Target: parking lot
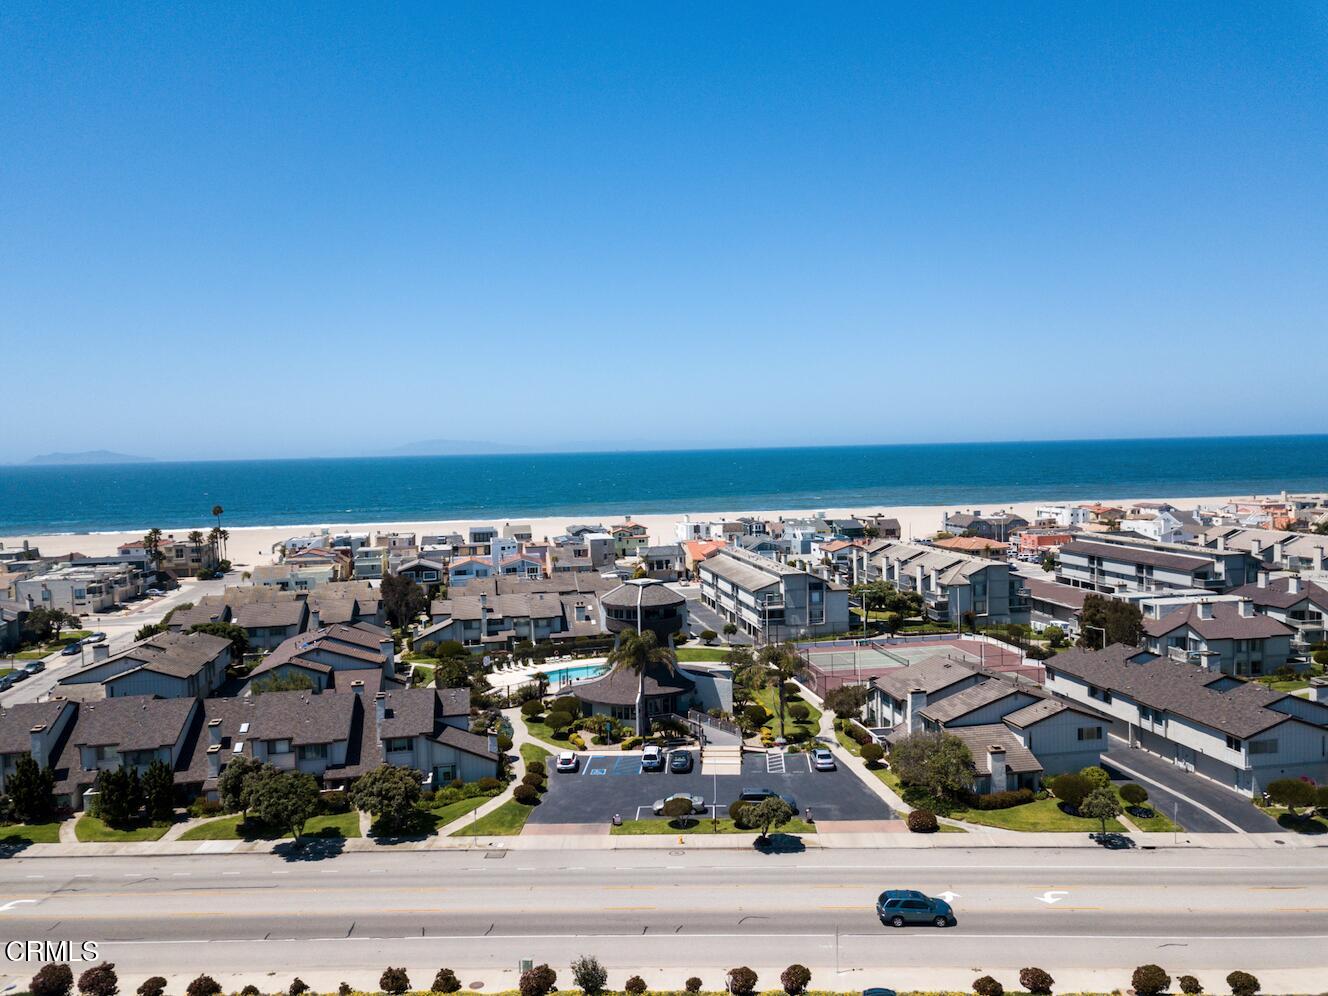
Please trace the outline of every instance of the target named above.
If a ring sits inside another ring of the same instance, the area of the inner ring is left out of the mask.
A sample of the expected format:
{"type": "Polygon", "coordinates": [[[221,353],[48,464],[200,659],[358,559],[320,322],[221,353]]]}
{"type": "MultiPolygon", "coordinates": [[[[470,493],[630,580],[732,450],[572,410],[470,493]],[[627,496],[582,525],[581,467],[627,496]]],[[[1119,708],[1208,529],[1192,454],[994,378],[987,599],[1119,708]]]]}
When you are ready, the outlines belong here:
{"type": "Polygon", "coordinates": [[[651,818],[653,802],[681,791],[703,797],[708,813],[717,805],[719,818],[726,815],[728,806],[744,788],[768,788],[795,800],[800,813],[809,808],[817,821],[882,820],[898,818],[880,798],[868,790],[854,774],[846,770],[814,771],[809,754],[745,754],[741,775],[702,775],[697,751],[692,751],[694,763],[690,773],[643,772],[640,754],[582,754],[577,773],[550,772],[548,792],[531,814],[530,822],[548,824],[608,824],[616,813],[624,819],[651,818]]]}

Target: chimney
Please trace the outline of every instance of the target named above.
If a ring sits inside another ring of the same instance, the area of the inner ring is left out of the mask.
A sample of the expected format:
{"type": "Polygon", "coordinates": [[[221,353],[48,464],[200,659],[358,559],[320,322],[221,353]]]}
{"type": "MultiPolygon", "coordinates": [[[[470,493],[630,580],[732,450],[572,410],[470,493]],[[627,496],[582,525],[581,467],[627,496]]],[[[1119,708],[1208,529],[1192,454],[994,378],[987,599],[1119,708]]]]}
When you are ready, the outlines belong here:
{"type": "Polygon", "coordinates": [[[1328,568],[1325,563],[1325,549],[1321,546],[1315,548],[1314,553],[1314,558],[1313,562],[1314,570],[1321,572],[1328,568]]]}
{"type": "Polygon", "coordinates": [[[939,575],[937,570],[933,569],[929,572],[929,586],[933,592],[939,592],[940,587],[939,582],[939,575]]]}
{"type": "Polygon", "coordinates": [[[1205,620],[1213,618],[1213,606],[1211,602],[1203,601],[1198,604],[1198,617],[1205,620]]]}
{"type": "Polygon", "coordinates": [[[922,727],[922,720],[920,714],[926,703],[926,690],[914,688],[909,690],[907,703],[906,724],[910,733],[915,733],[920,731],[922,727]]]}
{"type": "Polygon", "coordinates": [[[351,682],[352,693],[362,698],[365,688],[365,682],[361,679],[356,679],[351,682]]]}
{"type": "Polygon", "coordinates": [[[386,707],[386,693],[381,691],[376,693],[374,701],[375,707],[375,715],[376,723],[380,726],[385,721],[386,707]]]}
{"type": "Polygon", "coordinates": [[[1300,579],[1295,576],[1288,577],[1287,586],[1287,594],[1299,594],[1301,591],[1300,579]]]}
{"type": "Polygon", "coordinates": [[[1007,787],[1007,775],[1006,752],[1004,747],[997,745],[990,745],[987,749],[988,766],[990,770],[991,792],[1005,792],[1007,787]]]}
{"type": "Polygon", "coordinates": [[[924,590],[924,569],[921,565],[916,565],[915,572],[916,590],[920,595],[924,590]]]}
{"type": "Polygon", "coordinates": [[[1276,565],[1281,565],[1284,558],[1284,546],[1281,540],[1273,543],[1271,548],[1272,552],[1271,562],[1276,565]]]}
{"type": "Polygon", "coordinates": [[[208,721],[208,741],[210,746],[220,746],[222,738],[222,721],[219,717],[208,721]]]}
{"type": "Polygon", "coordinates": [[[1267,587],[1268,579],[1269,576],[1267,571],[1259,571],[1257,577],[1257,587],[1263,589],[1267,587]]]}
{"type": "Polygon", "coordinates": [[[321,615],[318,608],[313,608],[309,613],[309,621],[308,626],[309,630],[317,630],[321,628],[321,615]]]}
{"type": "Polygon", "coordinates": [[[45,724],[31,726],[30,733],[30,754],[39,767],[44,768],[48,766],[49,760],[47,754],[49,749],[48,738],[48,730],[45,724]]]}
{"type": "Polygon", "coordinates": [[[388,677],[393,677],[395,670],[395,647],[394,642],[391,637],[384,637],[379,644],[380,653],[383,659],[383,667],[384,675],[388,677]]]}
{"type": "Polygon", "coordinates": [[[219,776],[221,767],[221,753],[222,749],[220,744],[216,743],[208,747],[206,752],[206,756],[209,778],[216,778],[219,776]]]}
{"type": "Polygon", "coordinates": [[[1226,539],[1225,535],[1219,535],[1217,539],[1216,548],[1219,551],[1226,551],[1226,539]]]}
{"type": "Polygon", "coordinates": [[[1261,559],[1263,550],[1261,541],[1256,538],[1252,538],[1251,541],[1250,552],[1253,557],[1261,559]]]}
{"type": "Polygon", "coordinates": [[[1247,600],[1243,600],[1238,603],[1240,614],[1243,618],[1252,618],[1254,615],[1254,607],[1253,603],[1247,600]]]}
{"type": "Polygon", "coordinates": [[[110,648],[108,644],[104,643],[93,644],[93,649],[92,660],[95,663],[108,659],[110,655],[110,648]]]}

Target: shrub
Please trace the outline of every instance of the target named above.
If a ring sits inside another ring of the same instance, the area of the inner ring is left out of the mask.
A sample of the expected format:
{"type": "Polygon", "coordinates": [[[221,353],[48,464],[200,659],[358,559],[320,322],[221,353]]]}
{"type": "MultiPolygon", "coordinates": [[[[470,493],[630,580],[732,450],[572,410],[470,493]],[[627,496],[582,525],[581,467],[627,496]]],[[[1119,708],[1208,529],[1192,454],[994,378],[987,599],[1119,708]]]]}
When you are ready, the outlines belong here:
{"type": "Polygon", "coordinates": [[[338,992],[338,996],[351,996],[353,989],[349,984],[343,981],[339,984],[337,992],[338,992]]]}
{"type": "Polygon", "coordinates": [[[1226,978],[1227,984],[1234,996],[1254,996],[1260,991],[1261,986],[1257,978],[1249,973],[1237,970],[1230,973],[1226,978]]]}
{"type": "Polygon", "coordinates": [[[513,745],[513,739],[509,734],[502,733],[497,736],[497,746],[500,752],[506,752],[511,750],[513,745]]]}
{"type": "Polygon", "coordinates": [[[1317,791],[1311,783],[1297,778],[1281,778],[1269,783],[1266,790],[1267,795],[1275,803],[1286,807],[1293,814],[1298,807],[1313,806],[1317,800],[1317,791]]]}
{"type": "Polygon", "coordinates": [[[1315,663],[1324,666],[1328,666],[1328,649],[1320,649],[1314,651],[1312,656],[1315,663]]]}
{"type": "Polygon", "coordinates": [[[765,708],[756,702],[745,707],[742,712],[743,723],[749,728],[754,729],[761,727],[765,722],[767,715],[765,708]]]}
{"type": "Polygon", "coordinates": [[[787,967],[781,975],[780,980],[785,993],[789,996],[798,996],[806,990],[811,978],[811,971],[803,965],[795,963],[787,967]]]}
{"type": "Polygon", "coordinates": [[[461,989],[461,984],[453,970],[446,968],[440,968],[434,978],[431,988],[431,992],[444,993],[455,993],[461,989]]]}
{"type": "Polygon", "coordinates": [[[300,996],[311,988],[299,977],[295,977],[288,988],[287,992],[288,996],[300,996]]]}
{"type": "Polygon", "coordinates": [[[405,968],[394,967],[388,966],[380,976],[379,987],[382,992],[398,996],[410,989],[410,981],[405,968]]]}
{"type": "Polygon", "coordinates": [[[935,833],[939,828],[935,813],[925,809],[915,809],[908,814],[906,822],[909,830],[914,833],[935,833]]]}
{"type": "Polygon", "coordinates": [[[137,996],[164,996],[165,990],[167,983],[166,978],[159,976],[154,976],[145,980],[136,990],[137,996]]]}
{"type": "Polygon", "coordinates": [[[580,700],[573,696],[563,696],[554,700],[550,708],[550,712],[564,712],[574,717],[580,716],[581,706],[580,700]]]}
{"type": "Polygon", "coordinates": [[[703,984],[702,980],[698,977],[693,976],[688,978],[685,983],[685,992],[695,994],[700,992],[703,984]]]}
{"type": "Polygon", "coordinates": [[[1082,769],[1079,774],[1090,783],[1091,789],[1102,788],[1109,788],[1111,783],[1110,775],[1102,768],[1097,766],[1089,766],[1082,769]]]}
{"type": "Polygon", "coordinates": [[[800,702],[795,702],[788,706],[788,715],[796,722],[802,723],[807,721],[810,716],[810,708],[806,703],[800,702]]]}
{"type": "Polygon", "coordinates": [[[1127,804],[1135,807],[1143,805],[1148,799],[1149,795],[1146,789],[1142,786],[1132,782],[1120,786],[1119,793],[1123,801],[1127,804]]]}
{"type": "Polygon", "coordinates": [[[225,810],[220,801],[208,799],[200,796],[191,803],[188,808],[188,813],[191,817],[200,818],[220,815],[225,810]]]}
{"type": "Polygon", "coordinates": [[[1054,980],[1050,974],[1038,967],[1027,967],[1020,970],[1019,978],[1021,987],[1027,992],[1036,996],[1049,996],[1054,985],[1054,980]]]}
{"type": "Polygon", "coordinates": [[[525,805],[533,805],[539,800],[539,793],[536,788],[528,784],[523,783],[517,786],[513,793],[514,800],[525,805]]]}
{"type": "Polygon", "coordinates": [[[118,991],[118,980],[113,964],[104,962],[86,969],[80,976],[78,980],[78,991],[85,996],[114,996],[118,991]]]}
{"type": "Polygon", "coordinates": [[[603,991],[607,983],[607,972],[595,956],[579,956],[571,965],[573,980],[578,987],[588,996],[599,996],[603,991]]]}
{"type": "Polygon", "coordinates": [[[32,996],[69,996],[73,988],[74,981],[72,971],[67,964],[56,964],[52,963],[42,966],[30,981],[29,990],[32,996]]]}
{"type": "Polygon", "coordinates": [[[545,996],[555,988],[557,979],[556,972],[546,964],[542,964],[533,967],[522,974],[519,981],[519,990],[522,996],[545,996]]]}
{"type": "Polygon", "coordinates": [[[491,776],[486,776],[477,780],[474,784],[481,793],[487,793],[499,791],[503,788],[503,782],[498,778],[491,776]]]}
{"type": "Polygon", "coordinates": [[[1177,978],[1176,982],[1179,989],[1187,996],[1197,996],[1203,992],[1203,987],[1197,978],[1191,975],[1182,975],[1177,978]]]}
{"type": "Polygon", "coordinates": [[[1082,774],[1066,773],[1052,778],[1049,785],[1054,795],[1072,810],[1077,810],[1094,788],[1082,774]]]}
{"type": "Polygon", "coordinates": [[[1159,996],[1167,991],[1171,982],[1170,976],[1159,966],[1154,964],[1147,964],[1137,967],[1134,971],[1131,978],[1131,985],[1138,996],[1159,996]]]}
{"type": "Polygon", "coordinates": [[[738,800],[728,806],[728,815],[733,821],[736,827],[740,829],[750,829],[751,827],[748,817],[750,808],[753,804],[742,800],[738,800]]]}
{"type": "Polygon", "coordinates": [[[573,718],[571,714],[566,712],[557,711],[548,713],[545,721],[548,726],[555,731],[560,731],[566,729],[571,723],[573,718]]]}
{"type": "Polygon", "coordinates": [[[627,979],[624,985],[624,991],[632,996],[641,996],[648,988],[646,983],[639,975],[634,975],[627,979]]]}
{"type": "Polygon", "coordinates": [[[240,992],[240,996],[260,996],[260,990],[251,984],[245,986],[240,992]]]}
{"type": "Polygon", "coordinates": [[[527,775],[534,774],[542,777],[547,774],[547,769],[545,763],[541,760],[532,760],[526,763],[525,768],[527,775]]]}
{"type": "Polygon", "coordinates": [[[870,741],[861,746],[861,756],[868,765],[875,765],[879,763],[884,756],[884,750],[880,744],[873,741],[870,741]]]}
{"type": "Polygon", "coordinates": [[[544,779],[542,775],[537,773],[528,771],[522,778],[522,784],[530,786],[538,790],[544,785],[544,779]]]}
{"type": "Polygon", "coordinates": [[[186,988],[186,996],[220,996],[222,989],[221,985],[213,978],[205,974],[201,974],[191,981],[186,988]]]}
{"type": "Polygon", "coordinates": [[[979,978],[972,983],[972,989],[977,996],[1004,996],[1004,988],[1002,984],[991,976],[984,976],[979,978]]]}
{"type": "Polygon", "coordinates": [[[716,640],[718,635],[714,630],[706,629],[699,634],[701,640],[707,644],[712,643],[716,640]]]}
{"type": "Polygon", "coordinates": [[[992,793],[976,796],[974,800],[974,808],[981,810],[1001,810],[1033,802],[1036,794],[1030,789],[1025,788],[992,793]]]}
{"type": "Polygon", "coordinates": [[[726,984],[728,991],[736,996],[748,996],[755,992],[758,976],[753,970],[745,966],[741,966],[732,969],[727,973],[726,984]]]}
{"type": "Polygon", "coordinates": [[[532,698],[523,703],[520,708],[522,715],[528,719],[532,718],[542,713],[544,708],[542,700],[538,698],[532,698]]]}

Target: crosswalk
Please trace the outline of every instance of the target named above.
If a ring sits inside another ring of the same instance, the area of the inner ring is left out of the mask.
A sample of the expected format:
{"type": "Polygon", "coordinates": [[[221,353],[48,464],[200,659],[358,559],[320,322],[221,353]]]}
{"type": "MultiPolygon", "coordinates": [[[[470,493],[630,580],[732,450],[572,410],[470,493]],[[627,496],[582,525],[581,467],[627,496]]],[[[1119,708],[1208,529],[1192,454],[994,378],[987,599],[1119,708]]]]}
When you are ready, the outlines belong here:
{"type": "Polygon", "coordinates": [[[767,772],[773,774],[782,774],[786,772],[786,754],[782,751],[769,751],[765,754],[766,760],[767,772]]]}

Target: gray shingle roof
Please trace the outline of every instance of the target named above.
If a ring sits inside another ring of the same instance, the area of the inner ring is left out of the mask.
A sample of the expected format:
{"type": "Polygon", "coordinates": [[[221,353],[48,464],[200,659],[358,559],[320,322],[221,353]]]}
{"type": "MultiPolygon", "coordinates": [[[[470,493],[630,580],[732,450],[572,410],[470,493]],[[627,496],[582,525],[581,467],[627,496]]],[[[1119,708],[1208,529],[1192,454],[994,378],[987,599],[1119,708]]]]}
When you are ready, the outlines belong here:
{"type": "Polygon", "coordinates": [[[977,709],[1013,695],[1027,695],[1031,693],[1000,679],[993,678],[927,705],[921,712],[923,716],[942,724],[947,724],[977,709]]]}
{"type": "Polygon", "coordinates": [[[1144,620],[1143,627],[1148,636],[1160,637],[1187,626],[1206,640],[1257,639],[1291,635],[1291,628],[1268,616],[1256,613],[1249,616],[1242,616],[1237,602],[1209,602],[1213,617],[1203,618],[1197,603],[1172,611],[1157,619],[1149,618],[1144,620]]]}
{"type": "Polygon", "coordinates": [[[993,724],[946,728],[945,733],[962,741],[969,749],[976,773],[980,775],[990,775],[988,749],[991,745],[1005,748],[1006,771],[1016,774],[1041,772],[1044,768],[1037,759],[1004,724],[993,724]]]}
{"type": "Polygon", "coordinates": [[[1061,554],[1095,556],[1124,563],[1175,569],[1190,572],[1207,569],[1214,566],[1213,560],[1200,556],[1167,552],[1131,545],[1111,543],[1098,543],[1082,540],[1074,540],[1060,547],[1061,554]]]}

